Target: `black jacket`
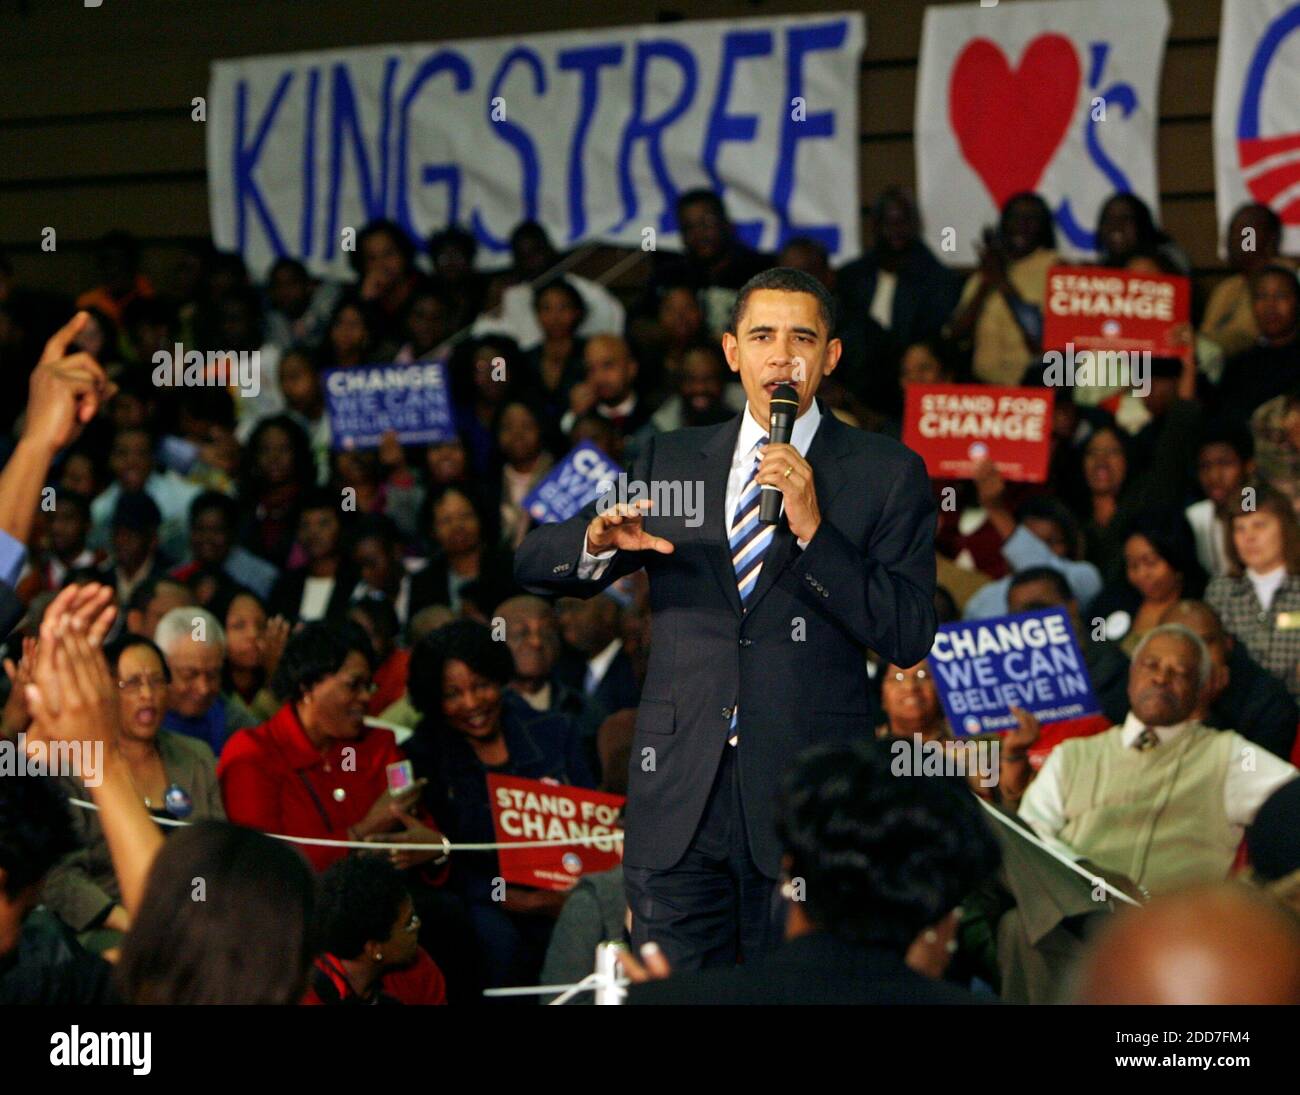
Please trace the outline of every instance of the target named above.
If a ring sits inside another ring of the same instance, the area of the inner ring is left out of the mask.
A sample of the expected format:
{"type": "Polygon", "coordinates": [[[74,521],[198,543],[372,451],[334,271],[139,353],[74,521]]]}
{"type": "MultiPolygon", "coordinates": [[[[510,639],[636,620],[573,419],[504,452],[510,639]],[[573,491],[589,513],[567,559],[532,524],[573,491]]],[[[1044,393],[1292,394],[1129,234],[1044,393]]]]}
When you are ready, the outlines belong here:
{"type": "MultiPolygon", "coordinates": [[[[504,547],[484,548],[480,564],[480,574],[472,584],[472,592],[477,605],[490,617],[498,605],[519,592],[512,575],[513,561],[510,551],[504,547]]],[[[450,605],[449,567],[445,557],[435,556],[424,568],[413,575],[410,593],[409,615],[413,616],[422,609],[431,605],[450,605]]]]}
{"type": "Polygon", "coordinates": [[[1208,713],[1206,724],[1215,728],[1234,730],[1284,760],[1290,761],[1300,722],[1300,709],[1284,683],[1252,658],[1241,642],[1233,644],[1228,657],[1229,685],[1208,713]]]}
{"type": "Polygon", "coordinates": [[[978,997],[953,984],[928,978],[908,968],[900,955],[882,948],[851,943],[829,934],[816,933],[790,940],[769,954],[742,965],[680,974],[664,980],[629,987],[628,1004],[964,1004],[997,1003],[992,997],[978,997]]]}
{"type": "Polygon", "coordinates": [[[614,557],[598,582],[576,577],[594,505],[567,521],[531,531],[516,555],[516,577],[532,593],[587,597],[643,565],[647,571],[654,635],[632,748],[624,863],[638,868],[669,869],[680,859],[698,827],[728,735],[734,705],[740,704],[739,774],[749,846],[756,865],[772,879],[778,875],[781,853],[775,830],[775,800],[783,772],[798,754],[812,744],[872,738],[866,657],[868,649],[897,664],[913,665],[928,654],[935,632],[935,502],[921,458],[895,441],[847,426],[825,410],[808,452],[823,523],[802,552],[783,518],[769,546],[748,613],[743,615],[726,535],[725,493],[741,416],[719,426],[683,429],[651,438],[629,477],[642,483],[702,484],[702,523],[690,528],[684,515],[649,516],[644,528],[676,545],[673,554],[621,552],[614,557]]]}
{"type": "MultiPolygon", "coordinates": [[[[308,573],[305,566],[285,572],[272,589],[268,607],[270,615],[283,615],[291,624],[297,622],[308,573]]],[[[358,578],[356,573],[347,563],[341,563],[335,577],[335,583],[328,602],[324,618],[334,620],[347,614],[358,578]]]]}

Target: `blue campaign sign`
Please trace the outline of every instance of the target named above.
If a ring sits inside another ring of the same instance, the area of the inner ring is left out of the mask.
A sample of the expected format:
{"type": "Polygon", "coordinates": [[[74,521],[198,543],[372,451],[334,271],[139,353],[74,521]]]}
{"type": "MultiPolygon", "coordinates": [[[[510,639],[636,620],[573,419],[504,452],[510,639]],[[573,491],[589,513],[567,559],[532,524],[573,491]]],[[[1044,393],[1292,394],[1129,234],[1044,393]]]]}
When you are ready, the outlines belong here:
{"type": "Polygon", "coordinates": [[[455,435],[445,367],[440,361],[402,365],[372,365],[330,370],[322,374],[334,449],[345,451],[377,448],[385,432],[395,429],[402,444],[427,444],[452,439],[455,435]]]}
{"type": "Polygon", "coordinates": [[[591,442],[584,441],[574,448],[523,501],[523,508],[539,523],[553,523],[568,519],[597,498],[606,484],[612,484],[622,474],[622,469],[591,442]]]}
{"type": "Polygon", "coordinates": [[[1012,729],[1017,724],[1011,706],[1028,710],[1044,723],[1078,718],[1100,712],[1083,657],[1066,612],[1058,607],[1020,614],[941,625],[928,658],[940,699],[953,731],[960,736],[1012,729]]]}

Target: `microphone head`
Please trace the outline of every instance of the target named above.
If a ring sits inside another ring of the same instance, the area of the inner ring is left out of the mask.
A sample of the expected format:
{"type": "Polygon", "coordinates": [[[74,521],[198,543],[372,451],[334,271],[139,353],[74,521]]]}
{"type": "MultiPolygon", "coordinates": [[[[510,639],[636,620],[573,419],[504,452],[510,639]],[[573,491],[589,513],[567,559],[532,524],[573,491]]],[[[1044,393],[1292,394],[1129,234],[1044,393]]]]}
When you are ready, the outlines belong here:
{"type": "Polygon", "coordinates": [[[798,394],[795,388],[789,384],[781,384],[774,388],[770,398],[771,410],[775,413],[778,409],[779,404],[790,404],[789,408],[783,406],[779,409],[797,412],[798,406],[798,394]]]}

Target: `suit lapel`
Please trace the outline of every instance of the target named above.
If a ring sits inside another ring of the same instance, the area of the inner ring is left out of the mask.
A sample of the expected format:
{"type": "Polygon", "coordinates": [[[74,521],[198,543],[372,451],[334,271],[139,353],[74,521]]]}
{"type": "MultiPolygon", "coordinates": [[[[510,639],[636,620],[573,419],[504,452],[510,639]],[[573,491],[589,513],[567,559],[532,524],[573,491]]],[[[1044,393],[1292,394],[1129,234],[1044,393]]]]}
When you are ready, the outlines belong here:
{"type": "Polygon", "coordinates": [[[728,478],[743,415],[748,411],[743,411],[730,422],[721,425],[701,449],[702,465],[701,479],[704,484],[704,511],[709,514],[711,505],[715,516],[708,526],[705,549],[728,600],[737,616],[742,613],[734,570],[732,566],[728,534],[731,515],[726,512],[726,497],[728,478]]]}
{"type": "MultiPolygon", "coordinates": [[[[842,438],[837,431],[844,428],[825,405],[819,401],[823,417],[812,440],[806,457],[813,470],[815,488],[822,519],[826,519],[831,501],[842,486],[842,479],[839,469],[838,443],[842,438]]],[[[780,520],[764,560],[749,612],[752,613],[796,553],[797,541],[790,529],[783,509],[780,520]]]]}

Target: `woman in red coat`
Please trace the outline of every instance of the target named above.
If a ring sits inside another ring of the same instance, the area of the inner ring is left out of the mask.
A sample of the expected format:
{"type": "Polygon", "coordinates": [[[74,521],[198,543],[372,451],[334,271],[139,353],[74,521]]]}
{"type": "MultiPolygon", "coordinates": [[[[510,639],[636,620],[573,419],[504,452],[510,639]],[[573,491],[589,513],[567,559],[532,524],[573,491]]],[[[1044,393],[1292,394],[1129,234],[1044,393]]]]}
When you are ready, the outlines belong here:
{"type": "MultiPolygon", "coordinates": [[[[217,771],[227,814],[230,821],[273,834],[352,841],[372,839],[398,843],[439,844],[443,836],[431,826],[432,819],[418,810],[421,781],[394,795],[388,788],[386,767],[405,759],[389,730],[365,727],[363,717],[372,686],[373,653],[366,635],[354,624],[309,624],[289,640],[273,682],[274,693],[287,701],[265,724],[236,732],[223,749],[217,771]]],[[[300,844],[299,849],[319,872],[346,855],[345,848],[300,844]]],[[[437,851],[392,851],[388,857],[403,870],[441,858],[437,851]]]]}
{"type": "MultiPolygon", "coordinates": [[[[374,655],[367,636],[354,622],[310,623],[289,639],[272,683],[273,692],[287,701],[267,723],[233,734],[223,750],[217,770],[229,821],[276,834],[339,840],[440,845],[444,839],[431,816],[419,806],[423,779],[395,794],[388,791],[386,766],[406,759],[389,731],[363,725],[365,706],[371,690],[374,655]]],[[[476,1000],[482,982],[481,961],[467,913],[458,897],[442,886],[447,874],[441,850],[392,850],[386,853],[391,864],[403,872],[421,922],[418,939],[446,976],[447,993],[452,1002],[476,1000]]],[[[296,845],[319,872],[345,857],[348,849],[330,846],[296,845]]]]}

